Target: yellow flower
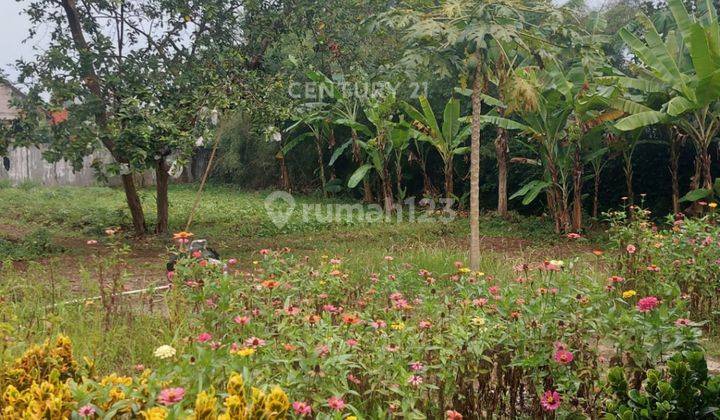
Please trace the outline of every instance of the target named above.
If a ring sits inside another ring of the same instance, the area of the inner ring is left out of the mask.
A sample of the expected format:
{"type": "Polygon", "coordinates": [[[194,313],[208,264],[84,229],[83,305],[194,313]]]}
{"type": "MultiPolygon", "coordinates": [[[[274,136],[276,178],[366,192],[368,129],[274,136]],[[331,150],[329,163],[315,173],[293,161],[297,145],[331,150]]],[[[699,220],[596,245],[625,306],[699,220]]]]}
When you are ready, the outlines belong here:
{"type": "Polygon", "coordinates": [[[560,260],[550,260],[549,263],[558,267],[563,267],[564,265],[564,261],[560,260]]]}
{"type": "Polygon", "coordinates": [[[636,295],[638,293],[634,290],[630,290],[623,292],[622,296],[624,299],[628,299],[636,295]]]}
{"type": "Polygon", "coordinates": [[[167,410],[163,407],[154,407],[147,410],[141,412],[141,415],[144,420],[165,420],[167,417],[167,410]]]}
{"type": "Polygon", "coordinates": [[[357,417],[353,415],[346,417],[346,419],[344,420],[357,420],[357,417]]]}
{"type": "Polygon", "coordinates": [[[471,323],[476,326],[484,326],[486,322],[485,318],[481,317],[475,317],[471,319],[471,323]]]}
{"type": "Polygon", "coordinates": [[[712,202],[708,204],[708,207],[712,208],[716,208],[718,205],[718,203],[714,202],[712,202]]]}
{"type": "Polygon", "coordinates": [[[205,420],[216,419],[217,415],[217,400],[213,392],[209,393],[205,391],[201,391],[197,396],[195,403],[194,414],[194,418],[197,420],[205,420]]]}
{"type": "Polygon", "coordinates": [[[473,273],[475,277],[481,277],[485,276],[485,273],[483,272],[478,271],[474,273],[473,273]]]}
{"type": "Polygon", "coordinates": [[[265,400],[265,410],[268,417],[272,419],[282,419],[286,418],[287,411],[289,410],[290,404],[288,397],[282,390],[281,388],[276,386],[272,390],[267,396],[265,400]]]}
{"type": "Polygon", "coordinates": [[[399,322],[391,324],[391,328],[395,330],[401,331],[405,329],[405,324],[402,322],[399,322]]]}
{"type": "Polygon", "coordinates": [[[462,274],[466,274],[471,272],[471,269],[466,267],[463,267],[458,269],[458,272],[462,274]]]}
{"type": "Polygon", "coordinates": [[[174,357],[176,353],[176,350],[172,347],[168,345],[162,345],[156,349],[154,353],[155,357],[162,359],[166,359],[174,357]]]}
{"type": "Polygon", "coordinates": [[[250,347],[246,347],[248,348],[243,348],[236,351],[235,353],[240,356],[245,357],[249,356],[255,353],[255,349],[250,347]]]}

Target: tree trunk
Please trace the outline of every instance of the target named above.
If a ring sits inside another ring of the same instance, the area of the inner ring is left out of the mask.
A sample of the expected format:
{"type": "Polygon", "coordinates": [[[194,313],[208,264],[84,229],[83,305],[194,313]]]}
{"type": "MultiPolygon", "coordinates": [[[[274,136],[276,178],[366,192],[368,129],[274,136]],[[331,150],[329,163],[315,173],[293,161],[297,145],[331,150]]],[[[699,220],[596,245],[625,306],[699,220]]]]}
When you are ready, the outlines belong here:
{"type": "Polygon", "coordinates": [[[146,225],[141,201],[137,192],[132,173],[128,173],[121,176],[122,181],[127,203],[131,213],[135,233],[140,236],[146,234],[146,225]]]}
{"type": "Polygon", "coordinates": [[[564,195],[559,187],[559,171],[552,160],[547,160],[547,168],[552,184],[549,188],[550,193],[548,196],[549,202],[549,206],[553,211],[553,215],[555,226],[555,231],[559,234],[563,232],[567,229],[567,207],[564,195]]]}
{"type": "Polygon", "coordinates": [[[402,187],[402,173],[401,156],[398,156],[396,160],[396,166],[395,170],[396,174],[396,186],[398,198],[398,201],[402,201],[403,196],[402,187]]]}
{"type": "Polygon", "coordinates": [[[672,203],[673,213],[677,214],[681,212],[680,205],[679,176],[679,159],[680,147],[683,140],[683,135],[674,127],[669,129],[670,140],[670,157],[669,168],[671,176],[672,192],[672,203]]]}
{"type": "Polygon", "coordinates": [[[288,192],[292,189],[288,170],[284,155],[280,151],[276,156],[280,166],[280,183],[281,189],[288,192]]]}
{"type": "MultiPolygon", "coordinates": [[[[352,145],[352,151],[353,159],[354,163],[358,165],[362,164],[362,159],[360,146],[358,142],[358,136],[356,130],[351,129],[352,145]]],[[[363,180],[363,202],[370,203],[374,202],[374,198],[370,181],[366,175],[363,180]]]]}
{"type": "Polygon", "coordinates": [[[372,191],[372,187],[370,181],[366,176],[363,180],[363,202],[366,203],[373,203],[375,200],[374,195],[372,191]]]}
{"type": "Polygon", "coordinates": [[[445,196],[447,200],[453,199],[454,194],[453,171],[453,158],[452,153],[444,163],[444,182],[445,196]]]}
{"type": "Polygon", "coordinates": [[[632,159],[631,151],[629,156],[626,152],[623,157],[624,161],[624,170],[626,182],[626,189],[628,201],[630,205],[634,204],[633,176],[632,159]]]}
{"type": "Polygon", "coordinates": [[[383,197],[384,209],[386,213],[392,212],[394,208],[393,198],[393,194],[390,176],[390,174],[386,164],[383,168],[381,183],[382,183],[383,197]]]}
{"type": "Polygon", "coordinates": [[[582,189],[583,165],[579,141],[578,139],[574,146],[573,161],[573,201],[572,224],[572,230],[575,232],[579,232],[582,228],[582,189]]]}
{"type": "Polygon", "coordinates": [[[711,172],[711,166],[712,160],[708,148],[703,148],[699,156],[701,168],[702,182],[702,188],[706,189],[711,190],[713,186],[713,182],[711,172]]]}
{"type": "Polygon", "coordinates": [[[324,167],[323,151],[321,145],[321,143],[319,135],[316,135],[315,138],[316,151],[317,153],[320,178],[322,191],[324,197],[327,197],[326,182],[324,167]]]}
{"type": "MultiPolygon", "coordinates": [[[[83,77],[83,82],[87,89],[97,100],[100,105],[96,107],[95,120],[101,131],[106,131],[108,126],[107,102],[103,95],[101,84],[95,68],[95,64],[90,53],[82,28],[82,24],[77,11],[75,0],[61,0],[61,4],[65,12],[73,41],[83,64],[79,70],[83,77]]],[[[144,235],[146,231],[143,209],[131,174],[126,174],[121,176],[126,196],[126,200],[132,216],[135,233],[139,235],[144,235]]],[[[99,136],[103,144],[108,150],[115,161],[119,163],[128,163],[127,159],[119,155],[115,149],[115,142],[103,133],[99,136]]]]}
{"type": "Polygon", "coordinates": [[[498,128],[498,134],[495,143],[495,149],[498,168],[498,196],[497,211],[498,215],[504,218],[508,216],[508,199],[507,188],[508,166],[508,149],[509,145],[508,138],[508,131],[502,128],[498,128]]]}
{"type": "Polygon", "coordinates": [[[601,172],[599,168],[596,168],[594,175],[594,185],[593,202],[593,206],[592,215],[593,219],[597,219],[598,215],[599,201],[599,193],[601,172]]]}
{"type": "Polygon", "coordinates": [[[471,157],[470,180],[470,266],[472,270],[479,270],[480,258],[479,210],[479,186],[481,129],[480,131],[481,103],[480,97],[483,86],[481,65],[478,65],[475,71],[472,90],[472,116],[471,139],[471,157]]]}
{"type": "Polygon", "coordinates": [[[155,231],[156,234],[163,234],[168,232],[169,226],[169,206],[168,191],[169,179],[168,166],[164,158],[157,161],[156,170],[156,193],[157,221],[155,231]]]}

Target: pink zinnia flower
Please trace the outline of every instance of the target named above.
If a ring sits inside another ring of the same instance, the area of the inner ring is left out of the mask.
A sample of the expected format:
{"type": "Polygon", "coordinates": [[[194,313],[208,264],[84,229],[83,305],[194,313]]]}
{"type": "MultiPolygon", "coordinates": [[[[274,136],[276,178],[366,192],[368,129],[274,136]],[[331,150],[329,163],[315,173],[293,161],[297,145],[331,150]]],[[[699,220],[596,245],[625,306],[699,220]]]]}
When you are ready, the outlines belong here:
{"type": "Polygon", "coordinates": [[[454,410],[447,410],[445,414],[446,416],[446,420],[462,420],[463,418],[462,414],[454,410]]]}
{"type": "Polygon", "coordinates": [[[648,312],[659,306],[660,302],[658,298],[654,296],[649,296],[639,300],[636,305],[638,310],[641,312],[648,312]]]}
{"type": "Polygon", "coordinates": [[[260,255],[263,255],[264,256],[269,254],[270,252],[270,250],[268,249],[262,249],[259,251],[260,255]]]}
{"type": "Polygon", "coordinates": [[[561,397],[556,391],[552,390],[548,390],[542,395],[541,400],[541,405],[544,410],[549,411],[554,411],[559,408],[561,401],[561,397]]]}
{"type": "Polygon", "coordinates": [[[255,348],[265,345],[266,341],[262,339],[260,339],[256,337],[249,337],[245,342],[246,346],[252,347],[255,348]]]}
{"type": "Polygon", "coordinates": [[[327,401],[328,406],[332,409],[338,411],[342,411],[345,407],[346,404],[342,398],[333,396],[334,397],[330,397],[327,401]]]}
{"type": "Polygon", "coordinates": [[[351,347],[357,346],[358,342],[356,339],[351,339],[353,338],[346,340],[346,344],[351,347]]]}
{"type": "Polygon", "coordinates": [[[581,235],[577,233],[568,233],[567,236],[568,239],[577,239],[581,238],[581,235]]]}
{"type": "Polygon", "coordinates": [[[488,290],[491,295],[498,295],[500,290],[499,286],[498,286],[494,285],[496,286],[491,286],[488,290]]]}
{"type": "Polygon", "coordinates": [[[687,326],[689,325],[691,321],[688,319],[684,318],[680,318],[675,321],[675,325],[679,327],[687,326]]]}
{"type": "Polygon", "coordinates": [[[478,299],[473,299],[472,304],[477,307],[481,307],[485,305],[489,301],[485,298],[476,298],[478,299]]]}
{"type": "Polygon", "coordinates": [[[319,356],[322,357],[327,356],[325,355],[329,354],[330,349],[329,348],[327,345],[319,345],[316,350],[319,356]]]}
{"type": "Polygon", "coordinates": [[[378,320],[370,322],[370,324],[372,328],[377,329],[385,328],[387,324],[386,323],[385,321],[381,320],[378,320]]]}
{"type": "Polygon", "coordinates": [[[248,316],[237,316],[234,318],[234,322],[241,325],[246,325],[249,323],[250,319],[250,317],[248,316]]]}
{"type": "Polygon", "coordinates": [[[628,246],[627,244],[626,251],[630,254],[634,254],[636,251],[636,247],[634,245],[630,244],[628,246]]]}
{"type": "Polygon", "coordinates": [[[91,416],[95,414],[95,410],[94,407],[88,404],[80,408],[79,407],[78,414],[82,417],[87,417],[91,416]]]}
{"type": "Polygon", "coordinates": [[[432,327],[432,323],[431,322],[426,320],[423,320],[419,322],[419,328],[422,329],[429,329],[432,327]]]}
{"type": "Polygon", "coordinates": [[[573,353],[570,352],[564,349],[558,349],[555,353],[554,357],[555,361],[561,364],[566,365],[571,363],[574,359],[573,353]]]}
{"type": "Polygon", "coordinates": [[[200,343],[204,343],[209,341],[212,339],[212,335],[209,333],[205,332],[198,335],[197,340],[200,343]]]}
{"type": "Polygon", "coordinates": [[[408,384],[410,384],[412,386],[416,387],[422,384],[423,383],[423,379],[421,376],[417,375],[412,375],[408,380],[408,384]]]}
{"type": "Polygon", "coordinates": [[[418,362],[413,362],[409,365],[411,370],[414,371],[421,371],[424,367],[424,366],[421,362],[417,361],[418,362]]]}
{"type": "Polygon", "coordinates": [[[237,262],[238,262],[236,258],[230,258],[227,262],[227,264],[232,266],[233,265],[237,264],[237,262]]]}
{"type": "Polygon", "coordinates": [[[181,401],[185,394],[185,389],[181,387],[176,388],[168,388],[161,390],[161,391],[157,399],[159,403],[167,406],[175,404],[181,401]]]}
{"type": "Polygon", "coordinates": [[[292,405],[294,411],[296,415],[303,416],[307,416],[311,414],[312,410],[311,406],[308,404],[304,402],[299,401],[295,401],[292,405]]]}

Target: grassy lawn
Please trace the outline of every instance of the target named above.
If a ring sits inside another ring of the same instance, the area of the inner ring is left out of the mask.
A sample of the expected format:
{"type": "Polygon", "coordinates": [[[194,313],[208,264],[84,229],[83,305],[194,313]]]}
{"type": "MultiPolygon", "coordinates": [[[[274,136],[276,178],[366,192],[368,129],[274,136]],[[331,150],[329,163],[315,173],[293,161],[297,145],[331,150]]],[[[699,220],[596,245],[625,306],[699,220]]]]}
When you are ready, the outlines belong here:
{"type": "MultiPolygon", "coordinates": [[[[121,291],[162,283],[165,278],[165,264],[172,241],[167,237],[134,238],[128,234],[106,239],[104,232],[107,227],[131,225],[122,190],[108,188],[48,187],[0,188],[0,241],[5,247],[4,259],[16,259],[15,264],[5,264],[1,287],[11,286],[12,293],[36,295],[37,301],[50,305],[70,299],[93,296],[116,289],[121,291]],[[86,240],[99,239],[101,246],[88,246],[86,240]]],[[[461,216],[447,224],[430,218],[423,222],[397,221],[368,222],[356,216],[347,220],[324,221],[322,212],[309,211],[310,218],[303,220],[302,207],[320,204],[356,204],[346,200],[306,196],[298,196],[296,209],[286,226],[277,227],[268,216],[263,202],[269,192],[245,192],[222,186],[210,186],[204,194],[191,230],[197,237],[208,238],[210,243],[224,258],[235,257],[247,268],[259,257],[259,249],[290,247],[299,258],[341,257],[358,282],[382,267],[384,255],[393,255],[413,266],[441,272],[466,259],[468,220],[461,216]]],[[[152,306],[150,296],[142,299],[126,299],[119,304],[127,315],[126,322],[114,323],[103,335],[92,332],[103,329],[100,302],[65,307],[45,311],[45,306],[28,308],[24,315],[33,320],[38,310],[45,312],[29,330],[37,340],[52,332],[67,331],[73,337],[83,337],[75,342],[79,353],[90,356],[107,369],[127,369],[126,360],[146,360],[155,344],[171,338],[157,306],[152,306]],[[120,347],[109,344],[113,338],[124,341],[130,331],[141,339],[120,347]],[[95,317],[88,317],[89,310],[96,310],[95,317]],[[137,307],[153,308],[147,313],[137,307]]],[[[506,271],[520,260],[588,257],[588,245],[579,245],[553,235],[550,226],[540,219],[515,216],[512,220],[501,220],[489,214],[482,217],[483,269],[489,272],[506,271]]],[[[196,185],[176,185],[171,188],[170,226],[174,232],[183,228],[196,191],[196,185]]],[[[152,190],[143,190],[142,196],[148,222],[152,225],[154,217],[154,199],[152,190]]]]}

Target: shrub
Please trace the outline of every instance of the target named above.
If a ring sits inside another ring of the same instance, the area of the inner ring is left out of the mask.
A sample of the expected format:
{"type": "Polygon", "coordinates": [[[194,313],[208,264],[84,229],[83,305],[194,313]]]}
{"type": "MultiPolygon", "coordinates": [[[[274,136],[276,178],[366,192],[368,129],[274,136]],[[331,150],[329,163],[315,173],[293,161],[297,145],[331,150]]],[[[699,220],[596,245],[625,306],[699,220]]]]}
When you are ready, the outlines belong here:
{"type": "Polygon", "coordinates": [[[42,345],[30,347],[22,357],[2,368],[0,372],[0,413],[2,418],[42,418],[99,417],[112,418],[118,416],[151,419],[179,418],[243,420],[248,419],[282,419],[287,417],[290,407],[289,399],[279,387],[275,387],[268,394],[257,388],[247,390],[242,375],[233,372],[229,378],[223,400],[223,408],[219,410],[219,401],[213,390],[200,390],[194,400],[188,397],[184,387],[169,387],[173,382],[186,381],[186,386],[195,379],[190,375],[179,378],[170,373],[162,375],[144,368],[138,377],[121,376],[114,373],[100,378],[95,378],[92,361],[86,360],[82,370],[74,359],[70,339],[61,335],[52,345],[48,340],[42,345]]]}
{"type": "Polygon", "coordinates": [[[720,377],[708,375],[707,363],[702,352],[681,352],[669,359],[665,368],[648,370],[641,389],[630,388],[622,367],[615,367],[609,371],[607,385],[608,393],[612,396],[606,401],[607,419],[629,419],[646,418],[669,419],[688,419],[715,418],[720,405],[720,377]]]}
{"type": "Polygon", "coordinates": [[[296,260],[289,252],[263,250],[250,273],[197,258],[182,259],[176,267],[170,300],[174,320],[193,307],[190,326],[198,336],[179,359],[180,370],[192,369],[205,383],[216,383],[223,373],[214,366],[252,372],[258,382],[277,381],[295,400],[312,404],[313,412],[329,414],[337,402],[355,414],[392,412],[395,416],[440,418],[449,408],[471,418],[494,414],[537,417],[557,409],[560,415],[598,415],[600,411],[602,378],[608,366],[622,365],[642,381],[642,373],[671,353],[698,348],[699,330],[675,321],[687,315],[683,302],[634,294],[626,296],[600,273],[588,272],[572,262],[555,261],[521,264],[510,270],[487,273],[473,272],[459,263],[454,271],[433,274],[419,267],[400,265],[389,256],[382,272],[356,277],[337,259],[322,258],[317,264],[296,260]]]}

